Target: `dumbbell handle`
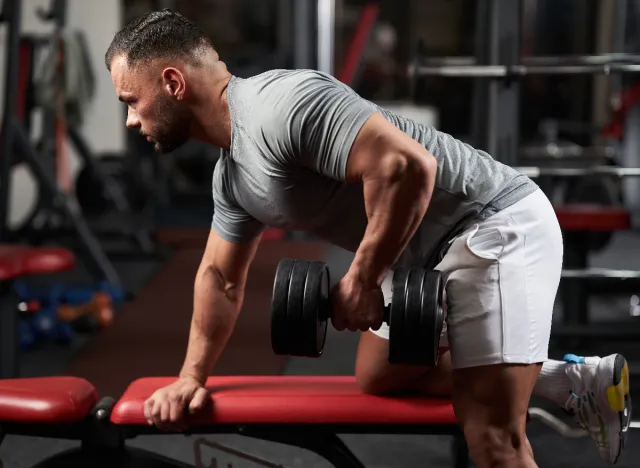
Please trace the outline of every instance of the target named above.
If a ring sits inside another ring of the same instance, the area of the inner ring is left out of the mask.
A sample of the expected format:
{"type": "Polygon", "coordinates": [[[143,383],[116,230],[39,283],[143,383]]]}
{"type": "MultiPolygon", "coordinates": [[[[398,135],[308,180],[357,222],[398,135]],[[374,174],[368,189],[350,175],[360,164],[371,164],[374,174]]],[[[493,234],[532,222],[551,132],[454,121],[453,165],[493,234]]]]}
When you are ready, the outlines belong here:
{"type": "Polygon", "coordinates": [[[383,322],[389,324],[390,318],[391,307],[389,306],[384,306],[383,311],[383,322]]]}
{"type": "MultiPolygon", "coordinates": [[[[323,318],[328,321],[332,316],[332,312],[331,301],[330,297],[325,301],[323,309],[324,309],[323,318]]],[[[383,322],[389,325],[390,317],[390,313],[391,309],[390,305],[388,305],[383,307],[383,322]]]]}

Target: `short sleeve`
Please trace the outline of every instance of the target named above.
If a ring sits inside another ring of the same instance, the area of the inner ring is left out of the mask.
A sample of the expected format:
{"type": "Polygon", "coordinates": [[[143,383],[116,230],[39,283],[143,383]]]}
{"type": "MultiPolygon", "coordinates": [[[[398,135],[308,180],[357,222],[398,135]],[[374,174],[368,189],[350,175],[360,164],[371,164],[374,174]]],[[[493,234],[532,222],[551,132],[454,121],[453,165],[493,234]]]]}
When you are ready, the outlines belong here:
{"type": "Polygon", "coordinates": [[[352,146],[363,125],[377,110],[373,104],[359,96],[356,92],[329,75],[314,71],[303,71],[281,82],[282,89],[278,91],[277,116],[274,122],[276,132],[284,130],[288,134],[283,136],[291,145],[291,162],[303,165],[324,175],[339,180],[345,180],[347,162],[352,146]]]}
{"type": "Polygon", "coordinates": [[[228,175],[225,168],[225,162],[222,157],[216,165],[214,172],[212,185],[214,210],[211,228],[221,237],[229,242],[238,243],[249,242],[263,232],[265,228],[264,224],[257,220],[248,213],[236,202],[228,175]]]}

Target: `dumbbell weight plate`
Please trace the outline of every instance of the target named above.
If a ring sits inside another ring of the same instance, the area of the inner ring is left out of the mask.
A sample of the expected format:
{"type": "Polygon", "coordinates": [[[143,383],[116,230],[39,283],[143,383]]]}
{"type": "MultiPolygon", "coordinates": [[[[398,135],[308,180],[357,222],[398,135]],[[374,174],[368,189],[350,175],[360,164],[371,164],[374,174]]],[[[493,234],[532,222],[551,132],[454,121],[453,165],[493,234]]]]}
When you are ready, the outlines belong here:
{"type": "Polygon", "coordinates": [[[290,334],[287,313],[287,304],[289,293],[289,287],[295,259],[282,259],[277,266],[272,294],[271,309],[271,340],[273,352],[278,355],[288,355],[290,350],[290,345],[291,341],[289,337],[290,334]]]}
{"type": "Polygon", "coordinates": [[[394,275],[392,301],[390,315],[390,324],[389,362],[396,364],[418,365],[432,367],[436,365],[439,357],[439,340],[443,325],[442,292],[442,282],[441,273],[437,271],[411,270],[402,269],[396,271],[394,275]]]}
{"type": "Polygon", "coordinates": [[[287,302],[287,311],[289,350],[289,355],[294,356],[304,356],[306,347],[304,329],[304,320],[303,313],[305,286],[310,262],[296,260],[293,266],[289,284],[289,288],[287,302]]]}
{"type": "Polygon", "coordinates": [[[389,316],[389,350],[388,361],[392,364],[400,364],[404,363],[405,352],[403,345],[405,338],[404,315],[406,299],[407,285],[409,277],[409,270],[402,268],[396,270],[393,275],[392,292],[392,297],[389,316]]]}
{"type": "Polygon", "coordinates": [[[424,344],[421,339],[424,333],[421,331],[422,321],[422,290],[424,283],[424,270],[420,269],[410,269],[406,284],[404,318],[402,335],[403,339],[400,345],[399,353],[404,364],[421,364],[422,353],[421,348],[424,344]]]}
{"type": "Polygon", "coordinates": [[[302,326],[300,330],[300,335],[304,348],[301,355],[308,357],[319,357],[322,355],[326,339],[327,328],[330,315],[329,290],[329,272],[328,268],[324,262],[315,261],[309,263],[304,291],[302,322],[302,326]]]}
{"type": "Polygon", "coordinates": [[[421,354],[419,358],[419,363],[431,367],[435,366],[439,360],[440,342],[440,336],[442,332],[444,321],[443,298],[444,286],[441,272],[436,270],[430,270],[425,273],[422,291],[420,338],[421,348],[421,354]]]}

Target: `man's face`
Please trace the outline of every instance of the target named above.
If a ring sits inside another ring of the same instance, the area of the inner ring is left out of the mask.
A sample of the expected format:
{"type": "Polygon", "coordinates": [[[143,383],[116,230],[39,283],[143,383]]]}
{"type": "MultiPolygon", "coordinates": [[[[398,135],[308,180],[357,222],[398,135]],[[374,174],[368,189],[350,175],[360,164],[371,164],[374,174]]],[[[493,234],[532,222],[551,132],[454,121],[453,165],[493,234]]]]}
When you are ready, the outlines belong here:
{"type": "Polygon", "coordinates": [[[153,144],[156,151],[163,153],[168,153],[182,146],[189,138],[190,129],[194,118],[188,106],[173,95],[162,75],[162,69],[152,66],[147,67],[141,66],[131,70],[128,66],[125,57],[119,56],[114,59],[111,65],[111,74],[113,83],[120,100],[128,106],[126,127],[135,128],[153,144]]]}

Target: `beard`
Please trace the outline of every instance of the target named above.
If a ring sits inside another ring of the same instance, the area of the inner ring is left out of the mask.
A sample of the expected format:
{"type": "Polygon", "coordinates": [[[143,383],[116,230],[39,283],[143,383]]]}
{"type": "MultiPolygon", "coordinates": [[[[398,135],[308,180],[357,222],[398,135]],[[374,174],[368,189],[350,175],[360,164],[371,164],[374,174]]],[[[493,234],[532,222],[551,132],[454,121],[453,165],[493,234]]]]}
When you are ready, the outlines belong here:
{"type": "Polygon", "coordinates": [[[152,135],[150,135],[154,142],[154,149],[160,153],[170,153],[183,145],[189,138],[189,132],[193,118],[186,106],[178,101],[172,99],[164,94],[159,94],[157,104],[157,120],[152,130],[152,135]]]}

